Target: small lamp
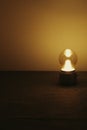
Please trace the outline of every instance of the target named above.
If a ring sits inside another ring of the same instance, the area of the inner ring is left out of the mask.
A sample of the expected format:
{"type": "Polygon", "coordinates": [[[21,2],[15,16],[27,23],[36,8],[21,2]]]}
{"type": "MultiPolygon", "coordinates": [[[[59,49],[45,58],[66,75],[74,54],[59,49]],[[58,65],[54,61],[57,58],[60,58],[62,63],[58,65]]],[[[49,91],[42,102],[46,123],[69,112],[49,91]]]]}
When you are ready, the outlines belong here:
{"type": "Polygon", "coordinates": [[[62,85],[76,85],[77,81],[77,76],[75,66],[77,62],[77,56],[73,50],[69,49],[65,49],[65,51],[64,49],[60,55],[59,56],[60,67],[61,65],[60,69],[59,74],[59,83],[62,85]]]}

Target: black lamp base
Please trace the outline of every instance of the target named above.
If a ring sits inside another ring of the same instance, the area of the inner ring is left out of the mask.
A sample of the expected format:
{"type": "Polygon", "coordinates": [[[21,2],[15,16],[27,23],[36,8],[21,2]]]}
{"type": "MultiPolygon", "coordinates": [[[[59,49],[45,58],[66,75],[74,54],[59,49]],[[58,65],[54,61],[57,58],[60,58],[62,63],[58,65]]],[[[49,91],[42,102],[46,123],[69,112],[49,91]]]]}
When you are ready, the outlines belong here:
{"type": "Polygon", "coordinates": [[[67,72],[63,71],[60,71],[59,74],[59,84],[65,86],[70,86],[78,84],[77,83],[77,75],[76,71],[67,72]]]}

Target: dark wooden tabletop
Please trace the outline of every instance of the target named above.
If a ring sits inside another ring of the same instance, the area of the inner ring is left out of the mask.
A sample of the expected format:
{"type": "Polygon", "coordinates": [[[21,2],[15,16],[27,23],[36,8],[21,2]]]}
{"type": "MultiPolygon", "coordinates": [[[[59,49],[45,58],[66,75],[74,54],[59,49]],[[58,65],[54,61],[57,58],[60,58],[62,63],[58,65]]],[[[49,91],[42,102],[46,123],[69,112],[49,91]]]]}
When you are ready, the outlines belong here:
{"type": "Polygon", "coordinates": [[[0,127],[2,128],[17,129],[25,129],[27,128],[31,130],[37,128],[42,130],[47,129],[67,129],[71,130],[80,129],[87,129],[87,72],[78,72],[78,84],[75,86],[62,86],[58,85],[58,77],[59,73],[57,72],[44,72],[46,71],[41,72],[37,72],[31,71],[32,72],[26,71],[1,71],[0,74],[0,127]]]}

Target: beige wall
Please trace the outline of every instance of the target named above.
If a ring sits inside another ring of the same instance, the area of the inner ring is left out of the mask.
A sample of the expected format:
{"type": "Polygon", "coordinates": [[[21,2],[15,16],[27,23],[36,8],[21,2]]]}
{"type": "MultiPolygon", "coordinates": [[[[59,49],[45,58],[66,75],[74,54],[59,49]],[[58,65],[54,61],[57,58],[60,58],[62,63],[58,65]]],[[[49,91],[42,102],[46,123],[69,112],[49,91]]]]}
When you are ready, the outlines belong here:
{"type": "Polygon", "coordinates": [[[77,54],[78,56],[78,60],[77,69],[80,70],[87,70],[87,4],[86,0],[1,0],[0,3],[0,70],[58,70],[59,63],[58,60],[58,56],[61,51],[66,48],[70,48],[74,50],[77,54]]]}

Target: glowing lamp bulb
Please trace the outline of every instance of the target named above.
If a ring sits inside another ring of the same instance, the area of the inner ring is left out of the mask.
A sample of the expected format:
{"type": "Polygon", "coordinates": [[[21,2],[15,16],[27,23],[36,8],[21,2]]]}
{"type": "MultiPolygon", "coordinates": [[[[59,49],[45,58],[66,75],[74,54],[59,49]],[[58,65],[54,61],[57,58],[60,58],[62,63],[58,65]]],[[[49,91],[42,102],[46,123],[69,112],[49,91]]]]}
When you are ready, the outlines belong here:
{"type": "Polygon", "coordinates": [[[75,53],[75,52],[70,49],[66,49],[60,54],[59,59],[59,61],[61,65],[61,71],[68,71],[66,72],[74,71],[75,70],[75,66],[77,62],[77,57],[75,53]]]}
{"type": "Polygon", "coordinates": [[[61,66],[60,69],[60,74],[59,79],[60,77],[60,83],[66,85],[72,85],[76,84],[76,78],[77,76],[76,75],[75,66],[77,62],[77,56],[73,50],[69,49],[66,49],[63,51],[62,52],[59,56],[59,61],[61,66]]]}

